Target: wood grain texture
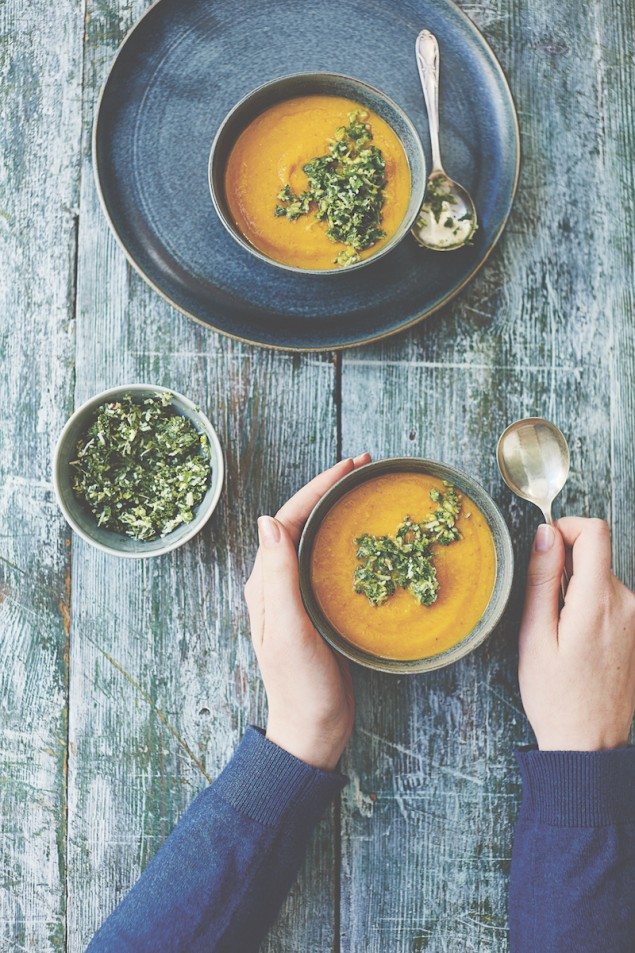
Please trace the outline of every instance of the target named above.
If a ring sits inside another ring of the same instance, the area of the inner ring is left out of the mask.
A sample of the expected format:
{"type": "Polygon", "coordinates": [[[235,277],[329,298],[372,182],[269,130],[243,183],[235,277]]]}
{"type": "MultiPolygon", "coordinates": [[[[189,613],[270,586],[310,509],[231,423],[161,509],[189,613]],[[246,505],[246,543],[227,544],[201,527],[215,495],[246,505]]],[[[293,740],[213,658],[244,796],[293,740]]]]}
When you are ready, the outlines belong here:
{"type": "Polygon", "coordinates": [[[632,535],[632,510],[635,493],[635,466],[633,448],[635,441],[635,166],[632,158],[635,153],[635,59],[632,54],[632,40],[635,27],[635,4],[612,0],[600,6],[599,35],[602,52],[602,83],[598,105],[605,132],[602,143],[602,155],[606,177],[614,191],[616,206],[624,211],[621,216],[606,221],[604,242],[607,247],[606,292],[603,296],[603,312],[611,331],[607,343],[610,387],[611,453],[611,521],[616,544],[614,556],[616,574],[632,585],[635,579],[635,546],[628,542],[632,535]]]}
{"type": "Polygon", "coordinates": [[[50,453],[72,403],[76,221],[79,163],[82,16],[80,1],[60,0],[52,17],[49,3],[8,0],[0,6],[0,802],[0,949],[9,951],[62,951],[65,940],[65,878],[67,709],[70,533],[55,504],[50,478],[50,453]]]}
{"type": "Polygon", "coordinates": [[[89,148],[93,103],[123,33],[148,5],[138,0],[59,0],[54,17],[43,0],[6,0],[0,8],[0,377],[3,399],[0,409],[0,948],[77,953],[143,868],[195,794],[225,764],[246,724],[263,720],[264,698],[252,655],[241,591],[255,547],[255,519],[342,453],[425,454],[470,470],[493,495],[507,517],[518,555],[514,598],[503,623],[485,646],[450,670],[407,680],[355,671],[359,721],[344,766],[352,781],[344,796],[340,831],[338,811],[320,825],[301,877],[263,949],[272,953],[402,953],[506,953],[506,895],[513,821],[519,790],[512,749],[530,737],[516,686],[516,634],[526,553],[538,518],[528,505],[512,500],[496,474],[493,452],[497,435],[511,419],[536,412],[557,420],[572,444],[572,474],[560,510],[608,517],[615,532],[615,567],[628,584],[635,584],[633,432],[635,423],[633,94],[635,65],[631,53],[635,0],[563,0],[557,5],[516,0],[464,0],[460,6],[483,29],[510,76],[522,126],[523,169],[515,211],[501,244],[482,274],[458,301],[408,335],[337,358],[288,356],[249,348],[215,336],[175,313],[132,272],[109,232],[95,196],[89,148]],[[50,450],[72,406],[106,386],[144,380],[166,384],[196,399],[209,413],[227,453],[227,483],[220,507],[202,534],[181,550],[145,564],[112,559],[72,540],[55,504],[50,483],[50,450]],[[607,184],[626,214],[618,217],[598,182],[607,184]]]}
{"type": "MultiPolygon", "coordinates": [[[[297,486],[336,458],[336,419],[333,402],[334,368],[329,358],[287,356],[250,348],[210,334],[171,309],[131,271],[110,233],[97,200],[88,147],[94,104],[118,41],[146,4],[89,3],[85,54],[84,131],[78,270],[76,401],[81,402],[103,387],[135,381],[159,382],[192,397],[210,415],[226,453],[227,479],[221,504],[205,529],[192,543],[167,556],[142,563],[106,557],[76,539],[73,544],[73,624],[71,636],[69,799],[68,951],[77,953],[135,880],[196,793],[221,771],[248,723],[263,723],[264,696],[252,653],[242,591],[255,550],[255,523],[258,513],[274,510],[297,486]]],[[[327,817],[312,845],[304,871],[265,947],[271,951],[328,950],[333,946],[334,906],[332,875],[335,860],[332,821],[327,817]]]]}
{"type": "Polygon", "coordinates": [[[379,347],[344,355],[342,385],[343,452],[367,445],[376,454],[420,454],[453,463],[477,476],[500,504],[511,528],[518,558],[515,593],[505,621],[481,649],[449,670],[408,680],[357,673],[358,720],[345,767],[355,783],[345,793],[342,842],[342,951],[471,951],[501,953],[507,949],[506,900],[513,818],[517,807],[518,780],[513,763],[513,746],[530,739],[516,686],[516,634],[525,558],[538,517],[530,506],[513,500],[496,473],[494,453],[497,436],[510,420],[535,413],[557,421],[572,447],[572,476],[559,504],[559,511],[612,518],[615,528],[616,564],[632,576],[632,544],[627,527],[633,523],[632,458],[624,434],[632,432],[632,397],[626,395],[632,362],[632,274],[628,266],[632,229],[632,167],[624,161],[632,134],[627,89],[614,80],[611,145],[604,115],[608,70],[624,74],[626,8],[621,4],[621,27],[604,32],[611,13],[597,4],[532,4],[482,2],[463,5],[503,59],[515,95],[522,130],[523,168],[515,210],[499,249],[476,282],[458,302],[410,334],[379,347]],[[629,216],[615,220],[604,188],[588,188],[584,183],[611,181],[616,174],[629,216]]]}

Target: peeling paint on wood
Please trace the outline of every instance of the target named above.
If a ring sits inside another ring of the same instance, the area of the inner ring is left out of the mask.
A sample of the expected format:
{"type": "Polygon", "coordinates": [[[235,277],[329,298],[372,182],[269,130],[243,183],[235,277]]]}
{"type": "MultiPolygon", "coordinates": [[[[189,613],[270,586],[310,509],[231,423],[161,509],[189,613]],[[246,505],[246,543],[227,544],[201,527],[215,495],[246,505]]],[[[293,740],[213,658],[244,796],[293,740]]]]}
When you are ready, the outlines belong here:
{"type": "Polygon", "coordinates": [[[53,443],[72,406],[76,215],[78,195],[82,45],[82,5],[74,0],[60,0],[52,17],[50,3],[6,0],[0,9],[0,592],[0,948],[14,952],[63,950],[65,941],[66,787],[68,675],[67,590],[70,533],[57,508],[50,483],[50,460],[53,443]]]}
{"type": "MultiPolygon", "coordinates": [[[[97,201],[86,140],[83,162],[78,267],[76,401],[81,402],[101,388],[134,380],[159,382],[185,393],[206,410],[216,427],[226,454],[227,482],[220,505],[207,527],[191,544],[163,558],[141,564],[109,558],[75,540],[73,546],[73,619],[71,647],[69,795],[68,950],[77,953],[132,883],[198,791],[223,769],[247,723],[262,723],[264,696],[255,668],[241,592],[255,551],[257,514],[271,510],[314,472],[336,460],[336,418],[333,403],[334,367],[328,358],[311,359],[266,353],[213,335],[176,313],[132,273],[108,229],[97,201]]],[[[302,874],[265,949],[330,949],[333,944],[333,827],[328,818],[322,826],[302,874]]],[[[117,43],[144,6],[110,3],[90,8],[85,53],[84,128],[89,131],[96,96],[117,43]]]]}
{"type": "Polygon", "coordinates": [[[495,437],[511,419],[533,413],[554,417],[572,442],[572,473],[560,510],[608,517],[615,531],[615,567],[629,585],[635,583],[633,433],[635,417],[634,261],[633,60],[629,55],[635,0],[520,4],[517,0],[465,0],[461,5],[489,37],[510,78],[522,124],[523,168],[517,204],[501,245],[477,280],[458,301],[404,337],[337,357],[280,355],[220,339],[172,311],[131,272],[102,219],[93,184],[89,147],[94,102],[118,42],[147,5],[139,0],[61,0],[51,18],[49,4],[7,0],[0,10],[0,379],[3,399],[0,405],[0,947],[42,953],[77,953],[143,868],[198,790],[221,770],[246,724],[263,720],[264,698],[251,650],[241,591],[255,547],[255,517],[273,509],[307,478],[343,453],[418,454],[439,458],[477,473],[506,515],[520,554],[514,598],[503,624],[484,646],[450,670],[405,680],[357,670],[358,722],[345,764],[352,782],[313,840],[304,871],[263,949],[272,952],[504,953],[511,828],[519,792],[512,748],[529,737],[516,686],[516,633],[524,558],[537,518],[528,505],[512,500],[495,473],[495,437]],[[144,379],[175,387],[207,408],[227,452],[227,486],[221,505],[203,532],[189,545],[156,561],[136,563],[109,558],[71,537],[52,499],[50,450],[72,406],[107,386],[144,379]],[[616,217],[603,189],[606,180],[625,215],[616,217]]]}
{"type": "Polygon", "coordinates": [[[632,128],[626,60],[630,4],[531,4],[478,2],[465,8],[503,56],[521,120],[523,163],[518,197],[506,234],[488,267],[457,303],[406,336],[343,357],[342,376],[343,449],[346,454],[366,445],[377,454],[416,454],[443,460],[472,472],[494,496],[508,519],[519,555],[514,597],[504,622],[484,646],[449,670],[407,680],[357,672],[358,719],[345,767],[357,780],[344,794],[342,842],[341,953],[403,951],[503,953],[507,949],[506,902],[512,828],[519,793],[512,749],[531,739],[516,687],[516,635],[525,558],[539,516],[531,506],[513,499],[497,475],[494,453],[497,436],[512,419],[535,414],[556,420],[572,443],[572,473],[558,511],[610,518],[615,532],[615,565],[633,586],[632,522],[634,518],[632,441],[633,425],[633,209],[632,128]],[[627,213],[624,220],[612,214],[605,189],[614,182],[627,213]],[[364,808],[372,791],[376,798],[372,815],[364,808]]]}

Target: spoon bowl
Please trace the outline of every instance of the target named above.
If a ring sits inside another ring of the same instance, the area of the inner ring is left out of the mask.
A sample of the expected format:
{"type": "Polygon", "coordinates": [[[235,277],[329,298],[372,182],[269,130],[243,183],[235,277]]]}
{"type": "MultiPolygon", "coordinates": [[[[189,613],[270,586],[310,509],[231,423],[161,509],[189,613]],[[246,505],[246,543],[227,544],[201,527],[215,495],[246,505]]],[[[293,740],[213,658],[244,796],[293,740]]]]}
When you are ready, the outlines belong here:
{"type": "Polygon", "coordinates": [[[453,180],[444,171],[435,171],[428,177],[425,199],[411,232],[418,244],[435,251],[450,251],[464,246],[470,242],[477,228],[476,210],[472,199],[467,190],[453,180]]]}
{"type": "Polygon", "coordinates": [[[506,484],[515,494],[539,507],[542,511],[546,522],[552,524],[551,508],[554,500],[566,483],[570,468],[570,453],[565,437],[556,425],[542,418],[525,418],[510,425],[499,438],[496,452],[499,469],[506,484]]]}
{"type": "MultiPolygon", "coordinates": [[[[518,496],[536,505],[542,512],[546,524],[553,525],[552,508],[553,501],[565,485],[570,469],[570,453],[565,437],[556,425],[542,418],[524,418],[510,425],[499,438],[496,454],[500,473],[508,487],[518,496]]],[[[561,581],[561,594],[564,601],[569,580],[569,575],[565,567],[561,581]]]]}
{"type": "Polygon", "coordinates": [[[418,244],[431,250],[440,251],[450,251],[463,247],[470,242],[478,226],[476,209],[473,200],[467,190],[448,176],[442,165],[440,153],[438,96],[439,76],[439,52],[436,36],[424,29],[416,39],[416,58],[428,115],[432,155],[432,168],[427,180],[424,200],[411,232],[418,244]]]}

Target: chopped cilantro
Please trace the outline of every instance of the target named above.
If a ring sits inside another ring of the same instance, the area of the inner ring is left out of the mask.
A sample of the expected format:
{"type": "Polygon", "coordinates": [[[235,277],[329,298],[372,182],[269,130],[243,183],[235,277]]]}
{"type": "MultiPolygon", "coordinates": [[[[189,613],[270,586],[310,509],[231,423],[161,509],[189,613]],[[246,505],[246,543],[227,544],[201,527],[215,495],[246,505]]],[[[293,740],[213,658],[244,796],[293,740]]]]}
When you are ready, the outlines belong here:
{"type": "Polygon", "coordinates": [[[362,111],[349,114],[349,125],[337,129],[334,137],[330,142],[328,154],[314,158],[303,167],[309,181],[307,190],[297,195],[288,183],[278,194],[274,214],[293,221],[312,210],[318,220],[328,222],[327,235],[332,241],[348,246],[333,261],[340,266],[349,265],[359,260],[359,253],[375,244],[386,233],[381,229],[382,209],[384,203],[385,163],[381,150],[371,144],[372,134],[370,126],[366,121],[368,114],[362,111]]]}
{"type": "Polygon", "coordinates": [[[443,206],[446,202],[451,205],[457,203],[456,197],[441,185],[442,180],[433,177],[428,182],[425,196],[424,207],[428,207],[437,223],[440,222],[441,215],[444,210],[443,206]]]}
{"type": "Polygon", "coordinates": [[[74,468],[73,490],[95,515],[98,525],[140,540],[151,540],[167,534],[181,524],[193,521],[195,509],[202,500],[209,485],[211,469],[207,436],[197,431],[189,419],[176,413],[170,406],[172,395],[166,393],[137,402],[129,394],[117,401],[102,404],[98,409],[95,420],[77,443],[77,458],[69,464],[74,468]]]}
{"type": "Polygon", "coordinates": [[[338,254],[334,262],[343,268],[358,261],[360,257],[358,253],[351,249],[346,248],[338,254]]]}
{"type": "Polygon", "coordinates": [[[437,508],[420,523],[415,522],[408,515],[399,526],[394,537],[365,534],[356,539],[358,564],[354,576],[354,591],[365,596],[373,606],[381,606],[400,588],[407,589],[424,607],[433,604],[437,600],[439,586],[432,547],[435,543],[445,546],[462,538],[455,524],[461,509],[461,498],[452,485],[444,481],[445,493],[433,488],[429,494],[437,508]]]}

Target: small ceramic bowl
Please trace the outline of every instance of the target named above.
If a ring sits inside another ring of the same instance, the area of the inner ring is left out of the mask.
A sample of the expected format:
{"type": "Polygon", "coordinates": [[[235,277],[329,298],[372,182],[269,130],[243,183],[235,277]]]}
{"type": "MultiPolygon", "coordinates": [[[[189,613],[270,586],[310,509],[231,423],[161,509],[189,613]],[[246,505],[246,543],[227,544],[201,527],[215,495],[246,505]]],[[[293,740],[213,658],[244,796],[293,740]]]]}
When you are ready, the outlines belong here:
{"type": "Polygon", "coordinates": [[[211,147],[208,173],[212,200],[222,223],[231,236],[246,250],[263,261],[292,272],[322,276],[347,273],[369,265],[389,252],[409,233],[423,201],[426,183],[426,163],[421,141],[415,128],[405,112],[392,100],[381,91],[357,79],[336,73],[319,72],[294,74],[266,83],[248,94],[232,109],[221,124],[211,147]],[[254,247],[239,230],[232,218],[225,195],[224,177],[229,154],[238,137],[251,121],[272,105],[291,98],[313,94],[334,95],[353,100],[372,110],[388,123],[400,139],[409,163],[412,183],[410,200],[407,211],[399,228],[392,238],[373,255],[349,266],[329,269],[306,269],[282,263],[269,257],[254,247]]]}
{"type": "Polygon", "coordinates": [[[223,487],[224,461],[222,449],[215,430],[208,419],[192,401],[168,388],[147,384],[133,384],[103,391],[79,407],[69,419],[59,437],[53,458],[53,484],[58,503],[66,519],[74,531],[90,544],[107,553],[123,557],[140,558],[163,555],[184,544],[198,533],[209,519],[217,504],[223,487]],[[139,400],[164,393],[171,393],[173,410],[189,419],[197,430],[208,437],[212,472],[210,485],[191,522],[178,527],[171,533],[152,541],[140,541],[98,526],[90,510],[77,497],[72,488],[72,468],[68,465],[75,458],[77,442],[91,424],[100,405],[130,395],[139,400]]]}
{"type": "Polygon", "coordinates": [[[498,623],[504,611],[511,592],[514,562],[510,535],[499,509],[483,488],[469,475],[459,470],[431,460],[412,458],[391,458],[372,463],[351,472],[331,488],[314,508],[304,528],[299,548],[300,585],[305,607],[315,626],[323,637],[331,646],[349,659],[367,668],[400,675],[427,672],[447,666],[466,656],[482,643],[498,623]],[[493,536],[496,558],[496,570],[494,588],[485,612],[475,627],[456,645],[442,653],[416,660],[393,660],[373,655],[345,640],[325,616],[311,586],[311,570],[312,552],[317,532],[324,518],[333,505],[352,489],[367,481],[386,474],[404,472],[425,474],[450,482],[471,498],[485,516],[493,536]]]}

